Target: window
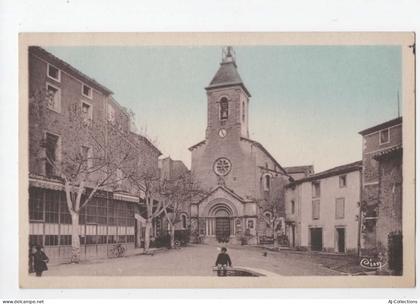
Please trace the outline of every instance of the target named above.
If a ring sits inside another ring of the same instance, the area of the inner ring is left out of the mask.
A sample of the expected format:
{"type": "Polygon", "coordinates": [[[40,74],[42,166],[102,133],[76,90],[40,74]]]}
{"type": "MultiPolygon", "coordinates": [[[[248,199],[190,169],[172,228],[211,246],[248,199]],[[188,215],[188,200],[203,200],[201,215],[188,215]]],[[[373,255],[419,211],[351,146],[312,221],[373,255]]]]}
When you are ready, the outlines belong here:
{"type": "Polygon", "coordinates": [[[46,133],[46,159],[47,157],[46,163],[45,172],[47,176],[51,176],[55,175],[55,169],[57,158],[57,153],[58,143],[59,137],[55,135],[48,133],[46,133]]]}
{"type": "Polygon", "coordinates": [[[385,129],[380,131],[380,144],[390,143],[388,142],[390,142],[389,129],[385,129]]]}
{"type": "Polygon", "coordinates": [[[107,224],[107,207],[106,205],[107,203],[105,199],[98,199],[97,210],[97,223],[100,224],[107,224]]]}
{"type": "Polygon", "coordinates": [[[115,122],[115,111],[112,105],[110,104],[109,103],[107,109],[108,107],[107,115],[108,121],[113,122],[115,122]]]}
{"type": "Polygon", "coordinates": [[[343,176],[339,176],[339,187],[342,188],[346,187],[346,175],[341,175],[343,176]]]}
{"type": "Polygon", "coordinates": [[[294,214],[295,212],[295,202],[293,199],[291,202],[291,214],[294,214]]]}
{"type": "Polygon", "coordinates": [[[86,244],[88,245],[93,244],[97,244],[98,242],[98,236],[96,235],[86,235],[86,244]]]}
{"type": "Polygon", "coordinates": [[[343,198],[337,198],[336,201],[335,207],[335,211],[336,219],[343,219],[345,216],[345,199],[343,198]]]}
{"type": "Polygon", "coordinates": [[[58,113],[61,112],[61,90],[57,87],[54,86],[50,84],[47,84],[46,89],[46,93],[47,105],[48,109],[58,112],[58,113]]]}
{"type": "Polygon", "coordinates": [[[248,229],[254,229],[254,221],[252,220],[248,220],[248,229]]]}
{"type": "Polygon", "coordinates": [[[43,245],[43,235],[30,235],[29,238],[29,244],[30,246],[43,245]]]}
{"type": "Polygon", "coordinates": [[[68,209],[68,208],[65,195],[64,196],[64,192],[61,196],[60,207],[60,223],[63,224],[70,224],[72,221],[70,213],[68,209]]]}
{"type": "Polygon", "coordinates": [[[105,235],[99,235],[98,238],[98,244],[106,244],[107,242],[107,236],[105,235]]]}
{"type": "Polygon", "coordinates": [[[224,176],[228,174],[231,170],[232,166],[230,161],[226,158],[220,158],[215,161],[214,166],[213,168],[215,173],[220,176],[224,176]]]}
{"type": "Polygon", "coordinates": [[[30,221],[44,221],[44,213],[43,194],[42,190],[37,189],[35,188],[31,188],[29,194],[29,215],[30,221]]]}
{"type": "Polygon", "coordinates": [[[312,218],[315,220],[320,218],[320,200],[313,200],[312,203],[312,218]]]}
{"type": "Polygon", "coordinates": [[[265,174],[267,175],[264,175],[264,191],[268,191],[270,190],[271,182],[271,176],[269,174],[265,174]]]}
{"type": "Polygon", "coordinates": [[[48,64],[48,77],[49,77],[57,81],[58,82],[60,82],[60,70],[54,66],[50,64],[48,64]]]}
{"type": "Polygon", "coordinates": [[[89,122],[93,119],[92,112],[92,107],[89,103],[83,102],[82,101],[81,108],[81,112],[82,118],[84,122],[89,122]]]}
{"type": "Polygon", "coordinates": [[[229,119],[228,118],[228,101],[226,97],[223,97],[220,102],[220,119],[223,120],[229,119]]]}
{"type": "Polygon", "coordinates": [[[111,244],[116,243],[116,237],[118,236],[112,235],[108,235],[108,243],[111,244]]]}
{"type": "Polygon", "coordinates": [[[126,235],[118,235],[118,243],[126,243],[127,241],[126,235]]]}
{"type": "Polygon", "coordinates": [[[58,235],[45,235],[45,246],[57,246],[58,244],[58,235]]]}
{"type": "Polygon", "coordinates": [[[92,97],[92,88],[84,84],[82,86],[82,95],[91,99],[92,97]]]}
{"type": "Polygon", "coordinates": [[[85,168],[88,169],[92,168],[93,165],[92,150],[91,148],[86,146],[82,146],[81,149],[82,159],[82,163],[85,168]]]}
{"type": "Polygon", "coordinates": [[[184,214],[182,214],[181,217],[182,224],[182,228],[185,229],[187,228],[187,216],[184,214]]]}
{"type": "Polygon", "coordinates": [[[66,245],[68,246],[72,244],[72,236],[70,235],[61,235],[60,238],[60,245],[66,245]]]}
{"type": "Polygon", "coordinates": [[[84,209],[86,210],[86,223],[92,224],[96,224],[97,222],[97,201],[95,200],[90,200],[87,205],[84,209]]]}
{"type": "Polygon", "coordinates": [[[48,223],[58,223],[59,221],[59,211],[60,197],[60,193],[57,191],[49,191],[47,190],[45,194],[45,222],[48,223]]]}
{"type": "Polygon", "coordinates": [[[312,197],[315,198],[320,197],[320,183],[318,182],[313,182],[312,185],[312,197]]]}

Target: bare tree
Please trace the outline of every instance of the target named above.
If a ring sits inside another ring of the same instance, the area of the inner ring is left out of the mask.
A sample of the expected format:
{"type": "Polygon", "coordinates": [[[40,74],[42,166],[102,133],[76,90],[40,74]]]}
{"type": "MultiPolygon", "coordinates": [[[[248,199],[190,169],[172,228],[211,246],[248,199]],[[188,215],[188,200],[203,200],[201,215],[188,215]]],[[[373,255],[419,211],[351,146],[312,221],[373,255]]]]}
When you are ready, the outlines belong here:
{"type": "Polygon", "coordinates": [[[144,171],[141,166],[137,166],[126,172],[126,174],[131,184],[136,190],[139,200],[144,201],[145,207],[145,230],[144,249],[144,253],[148,253],[150,248],[150,244],[153,220],[161,215],[164,211],[166,207],[163,200],[159,197],[160,187],[160,179],[158,173],[151,170],[144,171]]]}
{"type": "Polygon", "coordinates": [[[274,247],[278,247],[278,233],[281,227],[281,220],[284,216],[285,196],[285,187],[286,183],[285,179],[280,177],[272,179],[271,183],[270,188],[265,194],[265,198],[257,202],[260,207],[261,214],[260,215],[270,229],[272,233],[273,237],[274,247]]]}
{"type": "Polygon", "coordinates": [[[187,172],[173,179],[162,181],[161,191],[161,195],[166,202],[162,207],[169,225],[170,243],[171,248],[175,248],[175,234],[176,226],[181,220],[181,214],[187,211],[190,203],[196,199],[204,196],[207,194],[200,189],[199,185],[193,178],[190,172],[187,172]]]}
{"type": "Polygon", "coordinates": [[[40,137],[40,160],[45,163],[45,175],[63,181],[68,210],[71,216],[72,232],[72,253],[71,262],[80,262],[79,218],[81,211],[86,207],[98,191],[111,189],[125,178],[117,173],[127,167],[132,160],[133,154],[132,145],[127,144],[126,133],[120,126],[111,123],[104,119],[93,120],[91,114],[84,112],[79,103],[75,103],[69,106],[66,113],[58,118],[51,119],[51,116],[46,114],[49,98],[48,93],[44,91],[37,91],[30,98],[30,121],[36,124],[36,132],[60,128],[62,132],[61,141],[62,153],[57,153],[57,138],[48,135],[40,137]]]}

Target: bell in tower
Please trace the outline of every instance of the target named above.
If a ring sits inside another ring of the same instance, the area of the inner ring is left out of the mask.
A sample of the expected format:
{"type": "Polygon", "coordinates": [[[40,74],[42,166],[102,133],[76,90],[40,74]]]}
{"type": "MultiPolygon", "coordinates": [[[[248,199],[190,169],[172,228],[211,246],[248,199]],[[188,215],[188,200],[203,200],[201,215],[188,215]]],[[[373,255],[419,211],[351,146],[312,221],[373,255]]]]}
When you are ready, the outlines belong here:
{"type": "Polygon", "coordinates": [[[232,138],[244,137],[248,138],[249,134],[248,127],[248,110],[250,94],[243,82],[237,70],[236,55],[232,46],[227,46],[222,49],[222,59],[218,70],[206,89],[208,93],[208,124],[206,134],[206,138],[210,138],[213,134],[223,138],[227,135],[232,138]]]}

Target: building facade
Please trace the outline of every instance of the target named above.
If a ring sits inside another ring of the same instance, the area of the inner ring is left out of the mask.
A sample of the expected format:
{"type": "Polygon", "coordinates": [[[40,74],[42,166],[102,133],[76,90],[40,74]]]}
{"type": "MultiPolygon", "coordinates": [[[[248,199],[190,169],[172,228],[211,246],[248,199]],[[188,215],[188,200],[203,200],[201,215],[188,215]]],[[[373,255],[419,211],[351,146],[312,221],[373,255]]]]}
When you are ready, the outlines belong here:
{"type": "Polygon", "coordinates": [[[373,256],[380,254],[387,257],[389,254],[390,239],[394,236],[399,234],[401,237],[402,227],[402,117],[397,118],[369,128],[360,132],[363,137],[363,209],[362,242],[362,255],[373,256]]]}
{"type": "Polygon", "coordinates": [[[192,155],[191,169],[193,177],[209,195],[191,205],[191,229],[208,241],[237,242],[244,238],[250,243],[256,244],[261,236],[273,235],[273,231],[266,222],[267,217],[278,217],[275,224],[277,230],[284,229],[284,213],[282,197],[284,186],[289,181],[289,176],[285,170],[260,143],[249,138],[249,105],[251,96],[243,82],[238,72],[234,54],[229,46],[225,51],[219,69],[206,89],[207,93],[207,126],[205,140],[189,148],[192,155]]]}
{"type": "Polygon", "coordinates": [[[359,161],[337,167],[296,180],[287,186],[286,205],[286,233],[291,247],[307,250],[352,254],[358,254],[359,242],[359,227],[361,179],[362,162],[359,161]]]}
{"type": "MultiPolygon", "coordinates": [[[[70,260],[72,243],[71,230],[72,218],[68,208],[63,180],[61,173],[66,161],[73,156],[86,160],[86,168],[94,167],[97,159],[101,157],[99,150],[95,148],[100,141],[112,145],[110,130],[115,134],[120,134],[119,142],[141,152],[142,165],[145,169],[158,171],[158,158],[162,153],[145,138],[130,131],[130,118],[126,111],[113,98],[110,90],[55,56],[40,47],[29,47],[29,54],[29,211],[29,245],[43,245],[47,254],[52,262],[62,262],[70,260]],[[97,125],[107,125],[107,128],[99,129],[95,140],[81,132],[88,124],[92,129],[97,125]],[[74,119],[73,113],[78,113],[80,121],[74,119]]],[[[134,215],[142,213],[141,195],[122,180],[118,180],[119,171],[109,179],[115,182],[101,188],[87,205],[80,211],[79,226],[82,259],[92,257],[109,256],[113,244],[119,243],[129,250],[133,249],[140,238],[135,235],[140,232],[139,224],[134,215]]],[[[97,175],[92,173],[86,185],[86,191],[92,190],[95,184],[97,175]]]]}

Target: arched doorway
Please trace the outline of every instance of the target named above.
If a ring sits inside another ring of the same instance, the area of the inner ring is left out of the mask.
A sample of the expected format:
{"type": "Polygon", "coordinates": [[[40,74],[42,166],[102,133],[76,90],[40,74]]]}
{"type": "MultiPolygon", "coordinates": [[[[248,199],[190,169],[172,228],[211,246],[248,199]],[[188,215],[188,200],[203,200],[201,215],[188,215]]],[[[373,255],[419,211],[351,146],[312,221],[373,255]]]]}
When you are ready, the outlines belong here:
{"type": "Polygon", "coordinates": [[[223,208],[218,208],[220,209],[215,210],[215,230],[216,238],[218,242],[228,242],[231,234],[231,220],[229,216],[230,215],[228,211],[227,210],[223,208]]]}

